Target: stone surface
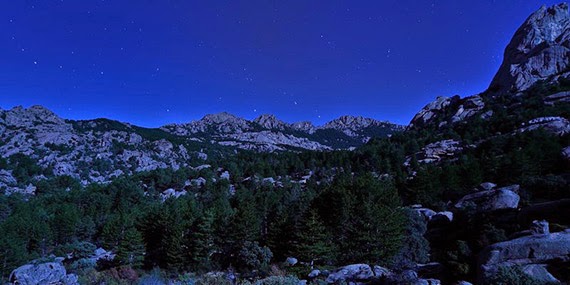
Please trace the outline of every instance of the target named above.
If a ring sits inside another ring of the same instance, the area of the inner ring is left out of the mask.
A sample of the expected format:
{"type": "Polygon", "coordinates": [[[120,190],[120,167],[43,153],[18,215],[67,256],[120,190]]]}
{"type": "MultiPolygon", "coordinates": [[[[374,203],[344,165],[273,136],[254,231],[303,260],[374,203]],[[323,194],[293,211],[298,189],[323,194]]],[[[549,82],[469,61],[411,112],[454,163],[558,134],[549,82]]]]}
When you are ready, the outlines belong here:
{"type": "Polygon", "coordinates": [[[564,3],[549,7],[542,7],[528,18],[516,32],[504,52],[504,60],[488,89],[494,92],[508,92],[515,93],[525,90],[540,80],[556,80],[559,76],[567,77],[570,69],[570,18],[568,4],[564,3]]]}
{"type": "Polygon", "coordinates": [[[314,278],[318,277],[321,273],[321,271],[317,269],[315,269],[311,271],[308,275],[309,278],[314,278]]]}
{"type": "Polygon", "coordinates": [[[392,274],[392,273],[389,269],[376,265],[373,268],[373,272],[376,278],[379,278],[386,277],[392,274]]]}
{"type": "Polygon", "coordinates": [[[521,127],[518,131],[521,132],[532,131],[541,128],[548,132],[561,136],[570,133],[570,122],[568,119],[560,117],[540,117],[529,121],[521,127]]]}
{"type": "Polygon", "coordinates": [[[556,278],[546,269],[546,265],[542,264],[531,264],[529,265],[522,266],[522,268],[523,272],[533,277],[534,280],[545,282],[560,283],[560,281],[556,278]]]}
{"type": "Polygon", "coordinates": [[[520,265],[520,266],[541,264],[545,264],[552,261],[563,261],[567,262],[570,261],[570,229],[563,232],[526,236],[507,241],[494,244],[488,247],[480,254],[479,261],[479,280],[484,281],[495,274],[500,266],[505,266],[520,265]]]}
{"type": "Polygon", "coordinates": [[[286,260],[286,264],[290,266],[296,265],[298,263],[298,259],[294,257],[288,257],[286,260]]]}
{"type": "Polygon", "coordinates": [[[451,98],[442,96],[438,96],[435,101],[431,102],[422,108],[414,117],[410,123],[409,127],[420,126],[430,122],[434,118],[439,114],[455,100],[459,98],[451,98]]]}
{"type": "Polygon", "coordinates": [[[516,192],[519,188],[518,184],[501,188],[481,191],[469,194],[460,199],[455,205],[456,208],[463,208],[469,205],[474,205],[478,211],[491,211],[503,209],[516,209],[520,200],[520,196],[516,192]]]}
{"type": "Polygon", "coordinates": [[[276,118],[276,116],[271,114],[264,114],[254,119],[254,122],[266,129],[273,130],[285,130],[290,127],[288,124],[276,118]]]}
{"type": "Polygon", "coordinates": [[[481,96],[475,95],[477,96],[472,96],[464,98],[461,104],[457,109],[456,113],[452,116],[451,121],[452,123],[456,123],[464,120],[474,115],[482,110],[486,106],[481,96]]]}
{"type": "MultiPolygon", "coordinates": [[[[453,140],[444,140],[432,143],[427,145],[419,152],[415,154],[416,158],[419,163],[436,163],[446,158],[452,158],[462,152],[464,148],[459,141],[453,140]]],[[[408,157],[403,165],[409,166],[411,163],[411,157],[408,157]]]]}
{"type": "Polygon", "coordinates": [[[79,284],[77,281],[77,276],[73,275],[68,275],[64,266],[59,262],[47,262],[49,263],[33,264],[27,264],[17,268],[11,273],[9,279],[12,284],[28,285],[57,284],[72,285],[79,284]]]}
{"type": "MultiPolygon", "coordinates": [[[[200,120],[185,124],[164,126],[160,129],[147,129],[116,121],[101,119],[79,121],[65,120],[42,106],[33,106],[29,108],[19,106],[8,110],[0,110],[0,156],[7,157],[16,154],[31,156],[41,168],[50,168],[57,177],[67,175],[79,180],[84,184],[93,183],[106,183],[121,175],[131,175],[137,172],[168,168],[176,170],[182,167],[190,167],[194,160],[200,162],[208,158],[207,151],[212,144],[266,152],[304,149],[313,150],[330,150],[334,148],[347,148],[361,145],[371,137],[369,133],[388,134],[404,129],[400,126],[367,118],[345,116],[331,122],[325,126],[315,127],[308,123],[287,124],[270,115],[261,116],[253,122],[227,113],[206,115],[200,120]],[[186,141],[192,145],[199,144],[203,145],[203,149],[191,151],[181,142],[186,141]],[[327,131],[326,139],[313,134],[319,130],[327,131]]],[[[8,170],[0,170],[0,187],[5,188],[7,193],[18,192],[26,192],[26,185],[19,184],[8,170]]],[[[30,187],[27,192],[33,192],[30,187]]]]}
{"type": "Polygon", "coordinates": [[[481,190],[490,190],[494,189],[497,185],[491,182],[483,182],[485,183],[481,183],[478,188],[481,190]]]}
{"type": "Polygon", "coordinates": [[[367,281],[374,277],[374,273],[369,265],[365,264],[351,264],[353,265],[348,265],[337,269],[329,274],[330,275],[326,278],[326,282],[333,283],[343,281],[367,281]]]}
{"type": "Polygon", "coordinates": [[[547,221],[543,220],[540,221],[536,220],[534,221],[533,221],[530,228],[531,234],[538,235],[550,234],[549,228],[549,224],[547,221]]]}

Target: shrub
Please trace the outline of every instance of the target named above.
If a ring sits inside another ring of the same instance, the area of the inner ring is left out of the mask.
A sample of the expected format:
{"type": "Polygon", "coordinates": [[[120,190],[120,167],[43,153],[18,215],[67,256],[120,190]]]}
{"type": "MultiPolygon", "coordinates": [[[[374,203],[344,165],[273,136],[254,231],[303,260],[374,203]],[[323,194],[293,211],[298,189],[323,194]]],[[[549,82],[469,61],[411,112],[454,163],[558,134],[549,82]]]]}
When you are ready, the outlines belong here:
{"type": "MultiPolygon", "coordinates": [[[[161,271],[158,269],[153,269],[149,274],[144,276],[140,279],[139,280],[138,284],[141,285],[164,285],[168,284],[168,283],[162,275],[161,271]]],[[[188,283],[183,283],[186,284],[190,284],[188,283]]]]}
{"type": "Polygon", "coordinates": [[[200,279],[196,282],[196,285],[230,285],[232,284],[228,278],[222,273],[209,273],[207,274],[206,274],[200,279]]]}
{"type": "Polygon", "coordinates": [[[251,270],[260,269],[267,267],[272,257],[272,253],[268,247],[262,247],[256,242],[252,242],[246,241],[240,251],[239,255],[240,259],[244,266],[251,270]]]}
{"type": "Polygon", "coordinates": [[[520,267],[514,266],[504,266],[499,268],[498,272],[485,284],[490,285],[541,285],[558,284],[556,283],[548,282],[537,280],[525,273],[520,267]]]}
{"type": "Polygon", "coordinates": [[[257,281],[253,284],[256,285],[298,285],[300,281],[298,278],[290,276],[282,277],[284,276],[272,276],[257,281]]]}

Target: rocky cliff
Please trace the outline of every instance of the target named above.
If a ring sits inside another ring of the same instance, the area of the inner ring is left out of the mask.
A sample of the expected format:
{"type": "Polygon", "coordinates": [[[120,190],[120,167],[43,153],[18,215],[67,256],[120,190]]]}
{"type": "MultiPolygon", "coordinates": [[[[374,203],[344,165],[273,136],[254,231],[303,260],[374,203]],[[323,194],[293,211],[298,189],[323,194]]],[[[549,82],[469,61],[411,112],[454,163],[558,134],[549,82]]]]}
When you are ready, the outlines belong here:
{"type": "MultiPolygon", "coordinates": [[[[540,84],[543,86],[556,85],[564,86],[563,91],[570,85],[570,20],[569,7],[566,2],[549,7],[543,6],[529,17],[516,32],[505,50],[503,62],[487,90],[479,94],[462,98],[458,96],[448,97],[440,96],[434,101],[428,104],[413,117],[408,128],[420,128],[425,126],[440,127],[464,122],[468,119],[479,118],[486,120],[493,116],[494,112],[489,105],[490,102],[496,102],[498,97],[510,97],[497,102],[508,108],[510,104],[519,104],[513,97],[519,96],[533,88],[540,84]]],[[[562,92],[542,99],[544,104],[551,105],[562,102],[568,102],[567,92],[562,92]]],[[[544,94],[545,89],[532,92],[544,94]]]]}
{"type": "Polygon", "coordinates": [[[570,77],[570,17],[568,3],[562,3],[551,7],[544,6],[530,16],[517,31],[505,50],[503,63],[490,85],[489,89],[494,92],[507,92],[516,93],[527,89],[539,80],[551,81],[570,77]]]}

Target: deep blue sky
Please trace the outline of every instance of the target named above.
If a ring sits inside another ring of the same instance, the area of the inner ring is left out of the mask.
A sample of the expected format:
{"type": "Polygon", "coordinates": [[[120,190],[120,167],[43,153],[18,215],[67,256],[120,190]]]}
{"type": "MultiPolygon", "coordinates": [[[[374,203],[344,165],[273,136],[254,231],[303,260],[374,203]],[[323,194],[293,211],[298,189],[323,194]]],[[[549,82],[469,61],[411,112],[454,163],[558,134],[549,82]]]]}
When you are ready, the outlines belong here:
{"type": "Polygon", "coordinates": [[[263,113],[271,113],[288,122],[307,120],[319,124],[345,114],[360,115],[406,124],[419,109],[439,95],[471,95],[485,90],[501,62],[503,50],[518,26],[535,10],[543,4],[552,5],[559,1],[499,0],[459,1],[455,0],[317,1],[260,1],[105,0],[21,0],[3,2],[0,9],[0,107],[6,109],[18,105],[44,105],[65,118],[80,119],[106,117],[145,126],[158,126],[173,122],[185,122],[197,119],[208,113],[226,111],[251,119],[263,113]]]}

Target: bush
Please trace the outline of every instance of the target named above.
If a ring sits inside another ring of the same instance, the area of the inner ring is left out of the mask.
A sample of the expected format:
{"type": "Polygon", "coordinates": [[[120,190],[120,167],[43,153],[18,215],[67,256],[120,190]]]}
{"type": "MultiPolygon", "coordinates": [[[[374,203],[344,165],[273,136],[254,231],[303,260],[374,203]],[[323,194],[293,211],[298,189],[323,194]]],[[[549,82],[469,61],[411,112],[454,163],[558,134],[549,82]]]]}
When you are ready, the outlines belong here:
{"type": "Polygon", "coordinates": [[[520,267],[514,266],[504,266],[499,268],[498,272],[485,284],[490,285],[541,285],[558,284],[556,283],[548,282],[537,280],[525,273],[520,267]]]}
{"type": "Polygon", "coordinates": [[[256,285],[298,285],[300,281],[298,278],[290,276],[282,277],[284,276],[272,276],[257,281],[253,284],[256,285]]]}
{"type": "Polygon", "coordinates": [[[268,247],[262,247],[256,242],[252,242],[246,241],[240,251],[239,255],[241,263],[247,268],[251,270],[262,269],[266,268],[269,264],[272,257],[272,253],[268,247]]]}
{"type": "Polygon", "coordinates": [[[96,263],[95,261],[91,259],[83,258],[84,259],[80,259],[74,262],[70,265],[70,269],[74,271],[83,270],[91,268],[95,268],[97,264],[96,263]]]}
{"type": "Polygon", "coordinates": [[[196,285],[230,285],[232,284],[228,278],[223,273],[219,272],[220,273],[210,273],[206,274],[200,279],[196,282],[196,285]]]}
{"type": "MultiPolygon", "coordinates": [[[[140,285],[164,285],[168,284],[168,283],[162,275],[161,271],[158,269],[153,269],[150,273],[149,275],[146,275],[141,278],[138,283],[140,285]]],[[[188,283],[183,283],[186,284],[188,283]]]]}
{"type": "Polygon", "coordinates": [[[70,243],[63,245],[56,251],[56,255],[60,256],[64,256],[70,253],[72,253],[74,259],[81,259],[91,257],[94,253],[97,247],[93,244],[88,242],[73,242],[75,243],[70,243]]]}

